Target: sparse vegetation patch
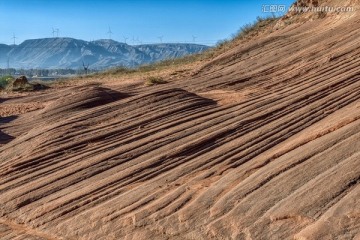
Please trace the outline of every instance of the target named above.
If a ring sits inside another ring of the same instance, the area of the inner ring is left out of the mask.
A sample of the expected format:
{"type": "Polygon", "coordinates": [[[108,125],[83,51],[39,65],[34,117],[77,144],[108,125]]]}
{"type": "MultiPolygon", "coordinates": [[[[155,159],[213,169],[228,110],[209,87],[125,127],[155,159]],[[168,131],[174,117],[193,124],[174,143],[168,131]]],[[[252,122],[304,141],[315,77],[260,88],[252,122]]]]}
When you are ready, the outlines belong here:
{"type": "Polygon", "coordinates": [[[150,76],[152,77],[148,77],[145,83],[146,85],[151,86],[153,85],[164,84],[168,82],[166,81],[161,77],[158,77],[150,76]]]}
{"type": "Polygon", "coordinates": [[[4,76],[0,77],[0,89],[6,89],[6,87],[15,79],[11,76],[9,75],[4,76]]]}

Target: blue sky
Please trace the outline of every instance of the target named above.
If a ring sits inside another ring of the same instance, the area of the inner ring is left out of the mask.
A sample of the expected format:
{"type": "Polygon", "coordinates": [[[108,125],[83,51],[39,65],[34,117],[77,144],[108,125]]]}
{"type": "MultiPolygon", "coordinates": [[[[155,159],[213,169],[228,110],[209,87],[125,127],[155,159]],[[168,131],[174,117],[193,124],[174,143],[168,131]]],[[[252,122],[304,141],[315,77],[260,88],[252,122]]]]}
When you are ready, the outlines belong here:
{"type": "Polygon", "coordinates": [[[17,44],[27,39],[52,37],[52,28],[59,29],[59,37],[69,37],[86,40],[92,40],[109,38],[108,31],[110,26],[112,33],[112,39],[123,42],[126,36],[128,43],[154,43],[160,41],[159,36],[163,36],[163,42],[193,42],[192,36],[196,36],[196,42],[209,45],[213,45],[218,41],[229,37],[234,33],[244,24],[254,21],[257,16],[265,16],[269,14],[262,12],[263,5],[278,4],[285,4],[288,8],[294,0],[194,0],[116,0],[5,0],[0,0],[0,43],[13,44],[12,37],[15,33],[17,44]]]}

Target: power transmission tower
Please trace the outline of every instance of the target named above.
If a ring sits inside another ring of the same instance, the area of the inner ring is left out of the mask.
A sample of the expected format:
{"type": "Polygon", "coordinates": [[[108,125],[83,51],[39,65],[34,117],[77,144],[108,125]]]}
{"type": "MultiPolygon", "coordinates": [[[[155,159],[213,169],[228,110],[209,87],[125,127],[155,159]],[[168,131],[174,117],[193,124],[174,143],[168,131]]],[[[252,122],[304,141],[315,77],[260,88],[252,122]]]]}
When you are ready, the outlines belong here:
{"type": "Polygon", "coordinates": [[[9,75],[10,75],[10,58],[8,55],[7,60],[7,69],[6,74],[9,75]]]}
{"type": "Polygon", "coordinates": [[[128,37],[123,37],[124,38],[124,42],[126,45],[128,37]]]}
{"type": "Polygon", "coordinates": [[[163,41],[163,36],[159,36],[158,38],[160,41],[161,44],[163,41]]]}
{"type": "Polygon", "coordinates": [[[109,33],[109,38],[111,41],[112,38],[111,37],[113,33],[111,30],[110,26],[109,25],[109,29],[107,33],[108,35],[109,33]]]}
{"type": "Polygon", "coordinates": [[[52,33],[53,39],[55,37],[55,33],[56,31],[53,27],[52,29],[52,33]]]}
{"type": "Polygon", "coordinates": [[[193,35],[192,37],[193,41],[194,44],[196,41],[196,39],[197,37],[193,35]]]}
{"type": "Polygon", "coordinates": [[[86,76],[88,73],[89,67],[88,69],[89,65],[88,63],[86,66],[83,60],[82,64],[83,62],[83,66],[85,73],[86,76]]]}
{"type": "Polygon", "coordinates": [[[14,33],[12,38],[13,40],[13,45],[15,45],[17,37],[15,35],[14,33]]]}

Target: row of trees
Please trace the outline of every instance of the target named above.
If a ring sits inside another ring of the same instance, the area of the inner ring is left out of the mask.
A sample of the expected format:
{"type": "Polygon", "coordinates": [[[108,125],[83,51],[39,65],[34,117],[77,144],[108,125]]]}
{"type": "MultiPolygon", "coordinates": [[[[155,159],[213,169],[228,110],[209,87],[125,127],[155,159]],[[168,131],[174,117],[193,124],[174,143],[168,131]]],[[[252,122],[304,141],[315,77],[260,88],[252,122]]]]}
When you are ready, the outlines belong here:
{"type": "Polygon", "coordinates": [[[24,69],[6,68],[4,69],[0,68],[0,76],[9,75],[25,75],[29,77],[49,77],[54,76],[75,75],[82,75],[97,72],[97,70],[87,69],[35,69],[24,69]]]}

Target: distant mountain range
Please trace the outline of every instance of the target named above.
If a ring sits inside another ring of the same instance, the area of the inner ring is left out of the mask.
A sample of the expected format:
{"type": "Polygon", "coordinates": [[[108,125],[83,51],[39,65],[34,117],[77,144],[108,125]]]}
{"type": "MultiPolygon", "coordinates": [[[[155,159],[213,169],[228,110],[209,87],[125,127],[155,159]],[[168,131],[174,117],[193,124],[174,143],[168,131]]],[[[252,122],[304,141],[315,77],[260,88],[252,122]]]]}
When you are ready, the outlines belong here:
{"type": "Polygon", "coordinates": [[[195,44],[158,44],[130,45],[112,40],[98,40],[90,42],[71,38],[45,38],[28,40],[18,45],[10,45],[0,44],[0,68],[7,68],[9,62],[10,68],[22,68],[26,69],[37,68],[47,69],[64,68],[70,68],[75,69],[82,68],[83,62],[93,69],[103,69],[116,66],[134,67],[167,59],[181,57],[187,55],[201,52],[209,48],[208,46],[195,44]]]}

